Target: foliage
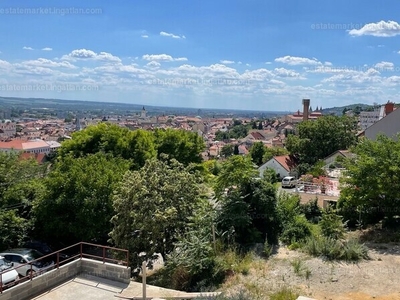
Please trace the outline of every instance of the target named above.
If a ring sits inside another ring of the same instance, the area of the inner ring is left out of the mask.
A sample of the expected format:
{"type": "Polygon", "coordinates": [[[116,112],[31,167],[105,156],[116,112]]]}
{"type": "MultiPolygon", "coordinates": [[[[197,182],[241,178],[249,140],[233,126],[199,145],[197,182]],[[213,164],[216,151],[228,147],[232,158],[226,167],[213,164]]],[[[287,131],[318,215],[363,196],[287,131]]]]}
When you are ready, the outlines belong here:
{"type": "Polygon", "coordinates": [[[266,149],[266,148],[262,142],[255,142],[252,146],[249,151],[249,153],[252,159],[253,163],[254,163],[259,166],[261,166],[263,163],[263,157],[265,153],[266,149]]]}
{"type": "Polygon", "coordinates": [[[300,210],[302,214],[304,214],[308,221],[312,222],[312,223],[316,224],[319,222],[322,215],[322,211],[318,204],[318,200],[317,196],[314,200],[310,200],[309,202],[304,204],[300,204],[300,210]]]}
{"type": "Polygon", "coordinates": [[[20,245],[21,243],[27,236],[29,224],[26,219],[19,217],[16,210],[10,210],[6,211],[2,210],[4,211],[0,211],[0,249],[8,249],[16,247],[20,245]]]}
{"type": "Polygon", "coordinates": [[[36,235],[43,239],[56,240],[61,240],[65,243],[93,240],[97,238],[104,239],[111,229],[110,219],[114,214],[112,203],[112,195],[115,187],[129,167],[127,161],[115,158],[108,154],[98,153],[83,157],[75,158],[71,155],[65,156],[56,163],[48,176],[44,181],[46,188],[44,195],[34,203],[34,214],[36,218],[36,235]]]}
{"type": "Polygon", "coordinates": [[[400,141],[381,135],[379,135],[376,141],[365,139],[360,142],[352,151],[355,155],[355,157],[344,159],[344,166],[346,169],[346,175],[341,178],[342,189],[338,205],[340,212],[351,225],[361,222],[364,225],[373,224],[385,219],[389,222],[385,224],[396,224],[389,220],[395,220],[399,213],[400,199],[398,193],[400,189],[400,141]]]}
{"type": "Polygon", "coordinates": [[[161,129],[157,129],[154,133],[157,152],[158,154],[158,159],[162,158],[162,154],[167,154],[169,159],[175,159],[179,162],[187,166],[191,163],[199,163],[202,161],[201,152],[205,150],[205,145],[204,141],[197,133],[184,130],[167,129],[165,130],[161,129]]]}
{"type": "Polygon", "coordinates": [[[360,244],[358,240],[354,239],[351,239],[347,241],[342,241],[328,237],[322,236],[317,237],[313,236],[308,238],[303,246],[303,250],[310,255],[319,257],[320,256],[328,260],[337,260],[354,261],[358,261],[362,259],[369,259],[368,248],[364,244],[360,244]]]}
{"type": "Polygon", "coordinates": [[[223,146],[220,153],[222,157],[226,158],[232,156],[234,153],[234,146],[231,144],[227,144],[223,146]]]}
{"type": "Polygon", "coordinates": [[[235,139],[239,139],[243,138],[247,136],[249,131],[249,126],[242,124],[240,120],[235,120],[233,126],[229,128],[229,130],[224,132],[218,131],[217,130],[215,140],[223,141],[224,140],[235,139]]]}
{"type": "Polygon", "coordinates": [[[343,218],[334,212],[335,211],[330,210],[327,210],[323,211],[322,217],[319,223],[319,225],[321,229],[321,233],[326,237],[328,237],[336,240],[341,239],[343,239],[346,231],[346,224],[343,223],[342,219],[343,218]]]}
{"type": "Polygon", "coordinates": [[[279,218],[276,206],[276,189],[272,184],[265,181],[252,179],[246,182],[241,183],[237,188],[230,191],[224,199],[222,199],[217,221],[218,227],[221,232],[233,232],[234,239],[237,244],[245,247],[256,243],[262,243],[267,239],[269,243],[276,243],[278,238],[279,224],[279,218]]]}
{"type": "Polygon", "coordinates": [[[308,173],[312,175],[314,177],[326,176],[326,172],[323,168],[324,166],[324,162],[322,160],[318,160],[309,170],[308,173]]]}
{"type": "Polygon", "coordinates": [[[141,264],[139,253],[144,252],[150,257],[157,252],[162,254],[164,258],[173,251],[174,245],[185,233],[190,219],[203,200],[200,197],[200,176],[174,159],[167,161],[169,159],[160,160],[152,159],[147,161],[144,167],[138,171],[131,171],[126,173],[121,183],[115,191],[114,202],[115,215],[112,219],[113,229],[110,234],[112,242],[118,247],[128,249],[133,256],[133,264],[141,264]],[[133,236],[134,232],[139,232],[138,236],[133,236]]]}
{"type": "Polygon", "coordinates": [[[278,182],[280,181],[280,177],[279,176],[275,171],[275,170],[270,168],[266,168],[263,172],[263,179],[273,184],[278,182]]]}
{"type": "Polygon", "coordinates": [[[263,163],[267,162],[275,156],[289,155],[289,153],[287,149],[286,148],[278,147],[273,147],[269,148],[265,148],[265,151],[262,159],[263,163]]]}
{"type": "Polygon", "coordinates": [[[233,154],[235,155],[239,155],[239,146],[240,145],[236,144],[235,143],[234,148],[233,154]]]}
{"type": "Polygon", "coordinates": [[[357,128],[357,123],[355,119],[347,116],[324,116],[316,120],[301,122],[297,129],[298,135],[289,135],[286,142],[286,147],[290,153],[297,156],[300,163],[306,163],[311,165],[315,164],[318,160],[323,159],[338,150],[348,149],[350,147],[356,144],[357,140],[356,136],[357,128]],[[335,127],[335,131],[331,129],[335,127]]]}
{"type": "Polygon", "coordinates": [[[269,299],[272,300],[296,300],[299,296],[299,294],[295,291],[289,287],[285,286],[279,290],[271,294],[269,299]]]}
{"type": "Polygon", "coordinates": [[[233,156],[223,162],[220,173],[216,179],[215,188],[214,188],[217,199],[221,198],[225,192],[226,189],[231,189],[232,187],[239,186],[243,183],[248,182],[253,178],[258,177],[258,171],[254,167],[250,157],[244,156],[233,156]]]}

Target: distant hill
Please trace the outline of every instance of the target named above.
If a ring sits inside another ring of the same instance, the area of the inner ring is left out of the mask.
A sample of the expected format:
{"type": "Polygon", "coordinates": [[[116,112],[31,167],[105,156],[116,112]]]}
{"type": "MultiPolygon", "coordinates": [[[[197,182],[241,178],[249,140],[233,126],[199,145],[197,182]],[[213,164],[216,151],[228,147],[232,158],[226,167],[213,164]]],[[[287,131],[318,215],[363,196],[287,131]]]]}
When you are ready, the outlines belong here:
{"type": "Polygon", "coordinates": [[[339,107],[327,108],[323,109],[322,111],[323,115],[331,115],[329,114],[338,115],[342,115],[344,110],[344,109],[351,110],[361,111],[368,110],[373,108],[373,105],[372,105],[357,103],[358,104],[353,104],[339,107]]]}

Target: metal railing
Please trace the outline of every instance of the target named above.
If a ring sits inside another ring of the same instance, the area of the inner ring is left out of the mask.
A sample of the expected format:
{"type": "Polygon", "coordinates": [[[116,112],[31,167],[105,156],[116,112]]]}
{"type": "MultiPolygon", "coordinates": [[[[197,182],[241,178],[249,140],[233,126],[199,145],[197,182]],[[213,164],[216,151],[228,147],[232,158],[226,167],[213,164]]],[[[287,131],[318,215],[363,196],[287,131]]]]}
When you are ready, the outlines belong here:
{"type": "Polygon", "coordinates": [[[84,242],[80,242],[41,257],[24,264],[8,269],[0,273],[0,295],[6,289],[19,283],[31,280],[35,277],[53,269],[58,269],[60,266],[72,261],[84,258],[88,258],[100,261],[104,264],[107,262],[129,267],[129,250],[90,243],[84,242]],[[13,269],[17,271],[19,275],[18,269],[26,269],[28,266],[28,270],[24,272],[24,276],[20,274],[18,282],[11,282],[3,285],[3,275],[13,269]],[[35,270],[35,263],[46,260],[47,259],[55,258],[55,261],[51,264],[37,270],[35,270]],[[71,255],[65,256],[64,252],[71,253],[71,255]],[[123,259],[116,258],[117,256],[124,257],[123,259]],[[60,253],[62,258],[60,261],[60,253]]]}

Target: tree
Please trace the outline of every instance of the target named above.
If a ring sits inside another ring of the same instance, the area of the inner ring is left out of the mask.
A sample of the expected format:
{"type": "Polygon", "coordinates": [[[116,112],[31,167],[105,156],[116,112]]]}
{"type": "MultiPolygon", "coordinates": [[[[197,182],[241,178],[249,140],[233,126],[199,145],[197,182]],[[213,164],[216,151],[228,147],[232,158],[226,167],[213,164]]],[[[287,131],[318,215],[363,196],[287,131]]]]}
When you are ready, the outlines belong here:
{"type": "Polygon", "coordinates": [[[257,125],[256,121],[253,121],[252,124],[252,129],[257,129],[257,125]]]}
{"type": "Polygon", "coordinates": [[[239,155],[239,146],[240,145],[236,144],[235,143],[234,148],[233,154],[235,155],[239,155]]]}
{"type": "Polygon", "coordinates": [[[173,250],[175,242],[184,234],[194,212],[201,203],[200,192],[200,184],[201,177],[174,159],[167,163],[168,158],[162,157],[163,161],[154,159],[148,160],[143,168],[138,171],[131,171],[126,173],[114,196],[114,208],[116,213],[112,220],[113,228],[110,234],[112,242],[118,247],[129,249],[135,263],[140,263],[139,253],[144,252],[150,257],[157,252],[161,253],[166,260],[168,254],[173,250]],[[134,236],[135,231],[139,234],[134,236]]]}
{"type": "Polygon", "coordinates": [[[232,156],[223,162],[221,170],[216,180],[214,188],[215,194],[217,199],[220,199],[224,194],[226,189],[230,189],[233,187],[237,187],[242,185],[242,184],[250,181],[250,179],[257,177],[259,173],[258,173],[257,169],[255,169],[250,157],[246,156],[232,156]]]}
{"type": "Polygon", "coordinates": [[[128,161],[114,157],[110,154],[96,153],[83,157],[75,158],[71,155],[65,156],[55,164],[53,169],[45,180],[46,191],[42,198],[37,200],[34,205],[34,214],[36,218],[36,234],[42,238],[53,240],[62,240],[66,243],[72,243],[82,241],[105,240],[111,229],[110,220],[114,214],[112,203],[112,197],[116,184],[122,179],[123,175],[129,168],[128,161]]]}
{"type": "Polygon", "coordinates": [[[400,199],[398,191],[400,190],[400,135],[397,136],[397,140],[392,139],[383,135],[379,135],[376,141],[364,139],[355,147],[351,150],[355,157],[344,159],[343,163],[346,170],[346,176],[342,176],[341,181],[342,186],[341,193],[338,205],[340,212],[351,225],[361,221],[364,225],[378,222],[383,220],[385,225],[389,226],[394,225],[399,214],[400,199]]]}
{"type": "Polygon", "coordinates": [[[250,149],[249,153],[252,159],[253,163],[254,163],[259,166],[261,166],[263,163],[263,158],[266,151],[266,148],[262,142],[255,142],[250,149]]]}
{"type": "Polygon", "coordinates": [[[175,159],[184,164],[184,165],[188,165],[191,163],[199,163],[202,161],[201,152],[205,150],[205,145],[204,141],[197,133],[184,130],[179,130],[169,129],[165,130],[159,129],[154,132],[155,136],[155,141],[158,155],[158,159],[164,154],[168,155],[169,159],[175,159]]]}
{"type": "Polygon", "coordinates": [[[227,144],[223,146],[221,150],[221,155],[226,158],[233,155],[234,151],[234,146],[230,144],[227,144]]]}
{"type": "Polygon", "coordinates": [[[294,155],[299,159],[299,163],[306,163],[312,165],[320,159],[323,159],[338,150],[348,149],[352,146],[356,144],[357,140],[356,134],[357,130],[357,123],[354,118],[346,116],[324,116],[314,121],[310,120],[302,122],[298,125],[298,135],[289,135],[286,143],[286,147],[290,153],[294,155]]]}
{"type": "Polygon", "coordinates": [[[270,148],[265,148],[265,152],[262,159],[263,163],[267,162],[275,156],[289,155],[289,153],[287,149],[280,147],[272,147],[270,148]]]}
{"type": "Polygon", "coordinates": [[[261,120],[258,124],[258,130],[262,130],[263,128],[263,123],[261,120]]]}

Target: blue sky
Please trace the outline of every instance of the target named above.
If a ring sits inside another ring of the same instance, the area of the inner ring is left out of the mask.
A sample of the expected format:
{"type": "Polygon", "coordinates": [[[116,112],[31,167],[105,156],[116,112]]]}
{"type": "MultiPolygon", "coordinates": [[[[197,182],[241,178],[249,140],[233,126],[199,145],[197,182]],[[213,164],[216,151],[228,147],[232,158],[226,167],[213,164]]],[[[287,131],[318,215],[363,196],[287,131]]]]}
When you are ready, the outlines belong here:
{"type": "Polygon", "coordinates": [[[296,110],[301,107],[301,98],[311,98],[311,106],[333,107],[355,103],[384,103],[388,101],[400,102],[400,1],[388,0],[383,5],[375,1],[362,1],[326,0],[322,1],[274,0],[163,1],[159,0],[113,1],[33,1],[4,1],[0,1],[0,32],[2,39],[0,46],[0,96],[35,97],[133,103],[150,105],[261,110],[296,110]]]}

